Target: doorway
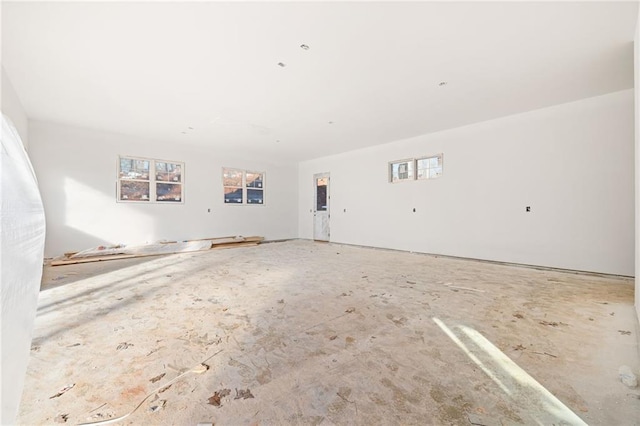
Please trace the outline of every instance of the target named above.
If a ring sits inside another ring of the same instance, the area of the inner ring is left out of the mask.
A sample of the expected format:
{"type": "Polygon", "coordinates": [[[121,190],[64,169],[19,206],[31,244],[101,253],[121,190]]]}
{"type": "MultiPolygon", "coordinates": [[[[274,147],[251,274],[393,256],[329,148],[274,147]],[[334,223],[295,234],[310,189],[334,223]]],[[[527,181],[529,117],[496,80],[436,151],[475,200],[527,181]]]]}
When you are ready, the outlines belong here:
{"type": "Polygon", "coordinates": [[[321,241],[329,241],[330,237],[330,177],[329,173],[314,174],[314,240],[321,241]]]}

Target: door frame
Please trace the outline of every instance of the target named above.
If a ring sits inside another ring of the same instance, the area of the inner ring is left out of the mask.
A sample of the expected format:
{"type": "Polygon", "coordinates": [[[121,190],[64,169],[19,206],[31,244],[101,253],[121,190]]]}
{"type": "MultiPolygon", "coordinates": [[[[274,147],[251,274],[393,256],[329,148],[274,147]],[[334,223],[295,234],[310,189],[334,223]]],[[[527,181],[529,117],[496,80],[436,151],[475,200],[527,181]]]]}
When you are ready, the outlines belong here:
{"type": "Polygon", "coordinates": [[[330,194],[331,180],[329,172],[325,172],[321,173],[313,174],[313,229],[312,227],[314,241],[330,241],[330,208],[331,204],[330,199],[330,194]],[[326,211],[318,212],[317,207],[317,180],[322,178],[327,178],[326,203],[327,207],[326,211]],[[316,220],[322,220],[321,218],[326,212],[326,223],[327,232],[326,239],[321,239],[317,238],[316,231],[317,227],[316,220]]]}

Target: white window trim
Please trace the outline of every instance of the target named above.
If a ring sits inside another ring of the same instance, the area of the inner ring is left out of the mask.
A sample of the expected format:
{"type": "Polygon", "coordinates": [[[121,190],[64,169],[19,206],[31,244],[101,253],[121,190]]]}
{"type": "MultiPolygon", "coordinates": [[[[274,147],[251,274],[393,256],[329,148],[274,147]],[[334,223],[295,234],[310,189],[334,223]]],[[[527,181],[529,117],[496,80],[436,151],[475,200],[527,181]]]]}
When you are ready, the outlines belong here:
{"type": "Polygon", "coordinates": [[[247,206],[265,206],[266,204],[265,190],[266,186],[266,173],[263,171],[248,170],[231,167],[222,167],[222,173],[221,173],[223,192],[223,197],[222,201],[224,205],[247,206]],[[241,188],[239,187],[225,185],[225,170],[231,170],[242,173],[242,203],[229,203],[225,202],[225,197],[224,188],[241,188]],[[251,174],[260,174],[262,177],[262,188],[257,188],[247,187],[247,182],[246,177],[248,173],[251,174]],[[248,189],[262,190],[262,203],[248,203],[248,189]]]}
{"type": "Polygon", "coordinates": [[[429,155],[420,157],[415,159],[414,170],[415,180],[431,180],[441,178],[444,174],[444,156],[442,152],[437,154],[429,155]],[[434,158],[438,158],[439,156],[441,160],[441,165],[442,171],[439,176],[431,177],[427,176],[422,178],[418,177],[418,161],[428,159],[434,158]]]}
{"type": "Polygon", "coordinates": [[[184,204],[185,196],[184,197],[185,187],[185,163],[180,161],[156,159],[135,156],[123,155],[119,155],[117,158],[116,173],[116,201],[120,203],[160,204],[184,204]],[[147,161],[149,162],[149,180],[121,179],[120,174],[121,159],[127,159],[147,161]],[[149,200],[131,200],[121,199],[121,182],[123,181],[135,182],[137,181],[149,183],[149,200]],[[180,183],[175,183],[156,180],[155,162],[176,164],[180,165],[181,171],[181,179],[180,183]],[[181,185],[181,201],[160,201],[156,200],[156,183],[167,183],[177,185],[181,185]]]}
{"type": "Polygon", "coordinates": [[[388,181],[395,184],[403,182],[415,180],[416,172],[415,165],[415,159],[410,158],[408,159],[403,159],[391,161],[389,162],[387,167],[388,169],[388,181]],[[393,180],[393,165],[400,163],[409,163],[413,165],[413,176],[409,178],[405,179],[399,179],[396,181],[393,180]]]}
{"type": "Polygon", "coordinates": [[[388,182],[394,184],[402,182],[410,181],[423,180],[431,180],[441,178],[444,174],[444,155],[445,154],[441,153],[434,154],[420,157],[416,158],[395,160],[388,163],[388,182]],[[418,162],[422,160],[434,158],[438,158],[438,156],[441,160],[441,165],[442,171],[440,175],[433,177],[418,177],[418,162]],[[396,181],[393,180],[393,165],[403,163],[408,163],[412,164],[413,170],[413,176],[409,178],[405,179],[399,179],[396,181]]]}

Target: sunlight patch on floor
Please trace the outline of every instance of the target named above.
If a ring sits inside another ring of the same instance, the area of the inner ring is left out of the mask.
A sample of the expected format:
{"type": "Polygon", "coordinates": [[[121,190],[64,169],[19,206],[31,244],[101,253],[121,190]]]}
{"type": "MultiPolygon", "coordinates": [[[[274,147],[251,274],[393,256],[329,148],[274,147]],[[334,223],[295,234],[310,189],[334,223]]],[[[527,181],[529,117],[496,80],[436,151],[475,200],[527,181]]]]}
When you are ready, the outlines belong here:
{"type": "Polygon", "coordinates": [[[476,330],[462,325],[458,325],[451,328],[439,319],[434,317],[433,320],[446,335],[508,395],[523,408],[541,425],[555,423],[577,425],[586,425],[586,423],[543,386],[476,330]]]}

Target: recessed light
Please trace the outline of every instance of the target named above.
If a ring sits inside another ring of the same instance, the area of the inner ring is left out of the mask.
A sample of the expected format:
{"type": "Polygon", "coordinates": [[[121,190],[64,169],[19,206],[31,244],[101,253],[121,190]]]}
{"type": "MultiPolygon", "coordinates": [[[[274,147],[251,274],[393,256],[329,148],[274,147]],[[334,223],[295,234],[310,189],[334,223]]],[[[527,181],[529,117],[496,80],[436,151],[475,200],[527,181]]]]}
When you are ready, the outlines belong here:
{"type": "Polygon", "coordinates": [[[187,128],[190,130],[194,130],[194,128],[190,126],[187,128]]]}
{"type": "Polygon", "coordinates": [[[437,85],[442,86],[448,85],[447,84],[447,82],[446,81],[442,81],[437,85]]]}
{"type": "Polygon", "coordinates": [[[276,140],[276,143],[279,143],[280,141],[281,140],[276,140]]]}
{"type": "Polygon", "coordinates": [[[329,121],[328,124],[334,124],[334,122],[333,121],[329,121]]]}
{"type": "Polygon", "coordinates": [[[188,133],[185,131],[180,132],[183,134],[184,134],[188,133]]]}
{"type": "Polygon", "coordinates": [[[277,65],[281,67],[285,67],[286,66],[283,62],[279,62],[277,65]]]}
{"type": "Polygon", "coordinates": [[[309,50],[309,46],[305,44],[301,44],[300,47],[304,50],[309,50]]]}

